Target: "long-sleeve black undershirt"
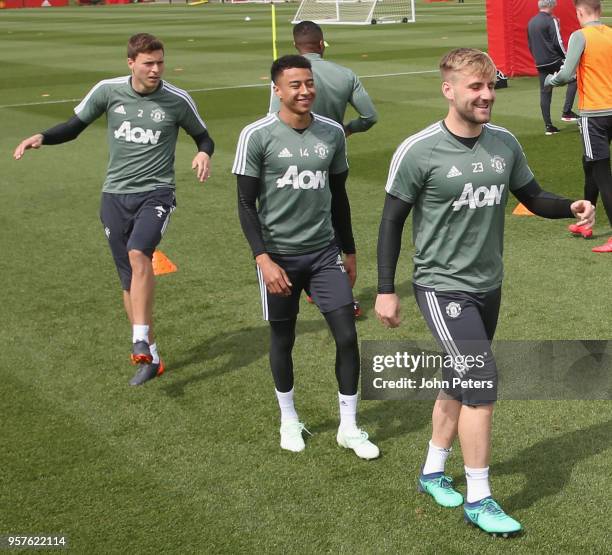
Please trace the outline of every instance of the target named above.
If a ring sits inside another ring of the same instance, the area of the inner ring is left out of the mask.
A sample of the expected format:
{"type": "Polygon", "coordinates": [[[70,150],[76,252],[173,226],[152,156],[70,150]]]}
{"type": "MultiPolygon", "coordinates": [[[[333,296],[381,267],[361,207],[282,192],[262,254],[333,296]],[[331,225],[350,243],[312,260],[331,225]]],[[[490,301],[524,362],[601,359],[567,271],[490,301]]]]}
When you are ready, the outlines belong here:
{"type": "MultiPolygon", "coordinates": [[[[380,225],[377,251],[378,269],[378,293],[393,293],[396,268],[401,248],[401,242],[404,225],[412,207],[411,204],[387,193],[380,225]]],[[[570,200],[542,190],[537,181],[534,179],[526,185],[513,193],[517,199],[536,215],[550,219],[569,218],[573,217],[570,200]]]]}
{"type": "Polygon", "coordinates": [[[213,154],[215,146],[214,143],[207,130],[205,130],[200,134],[192,137],[197,147],[199,152],[203,152],[207,153],[211,158],[213,154]]]}
{"type": "Polygon", "coordinates": [[[336,236],[339,240],[341,249],[345,254],[355,254],[356,250],[352,229],[350,205],[346,189],[346,182],[348,175],[348,171],[338,174],[331,174],[329,178],[329,183],[331,195],[331,213],[332,223],[336,236]]]}
{"type": "Polygon", "coordinates": [[[572,201],[566,198],[542,190],[538,183],[534,178],[525,186],[513,192],[514,196],[525,206],[532,212],[537,215],[549,219],[573,218],[573,214],[571,208],[572,201]]]}
{"type": "MultiPolygon", "coordinates": [[[[81,120],[75,115],[68,120],[42,132],[43,138],[43,144],[48,145],[55,145],[64,143],[76,139],[78,136],[88,125],[81,120]]],[[[192,137],[197,147],[199,152],[204,152],[211,156],[214,152],[214,143],[207,130],[204,130],[201,134],[192,137]]]]}
{"type": "Polygon", "coordinates": [[[52,145],[61,144],[75,139],[88,126],[75,115],[68,120],[42,132],[44,145],[52,145]]]}
{"type": "Polygon", "coordinates": [[[386,194],[384,206],[379,231],[377,250],[378,274],[378,293],[393,293],[396,268],[400,253],[403,227],[413,205],[390,194],[386,194]]]}
{"type": "Polygon", "coordinates": [[[239,218],[243,232],[251,248],[254,257],[266,252],[260,222],[258,217],[256,204],[260,189],[260,182],[259,178],[237,174],[238,210],[239,218]]]}
{"type": "MultiPolygon", "coordinates": [[[[256,205],[260,190],[260,179],[255,177],[237,175],[238,205],[238,213],[243,232],[251,248],[254,258],[266,251],[256,205]]],[[[355,245],[352,232],[350,206],[345,187],[348,171],[340,174],[331,174],[329,178],[329,186],[332,197],[331,206],[332,225],[340,242],[343,252],[350,254],[355,254],[355,245]]]]}

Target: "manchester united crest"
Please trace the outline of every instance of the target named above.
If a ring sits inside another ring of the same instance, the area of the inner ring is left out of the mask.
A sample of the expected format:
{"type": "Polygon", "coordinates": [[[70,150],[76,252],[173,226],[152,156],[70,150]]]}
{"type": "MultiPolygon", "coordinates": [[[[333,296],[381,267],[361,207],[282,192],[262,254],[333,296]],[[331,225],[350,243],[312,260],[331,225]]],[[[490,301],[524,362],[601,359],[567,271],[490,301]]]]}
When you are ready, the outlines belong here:
{"type": "Polygon", "coordinates": [[[455,302],[451,302],[447,304],[446,308],[446,312],[449,317],[454,319],[458,317],[461,313],[461,307],[459,303],[455,302]]]}
{"type": "Polygon", "coordinates": [[[504,173],[506,166],[506,164],[505,159],[498,155],[496,155],[491,158],[491,167],[499,174],[500,174],[504,173]]]}
{"type": "Polygon", "coordinates": [[[314,152],[322,159],[326,159],[328,155],[328,146],[322,143],[317,143],[314,147],[314,152]]]}
{"type": "Polygon", "coordinates": [[[151,118],[154,122],[159,123],[165,119],[166,115],[164,111],[159,108],[155,108],[151,113],[151,118]]]}

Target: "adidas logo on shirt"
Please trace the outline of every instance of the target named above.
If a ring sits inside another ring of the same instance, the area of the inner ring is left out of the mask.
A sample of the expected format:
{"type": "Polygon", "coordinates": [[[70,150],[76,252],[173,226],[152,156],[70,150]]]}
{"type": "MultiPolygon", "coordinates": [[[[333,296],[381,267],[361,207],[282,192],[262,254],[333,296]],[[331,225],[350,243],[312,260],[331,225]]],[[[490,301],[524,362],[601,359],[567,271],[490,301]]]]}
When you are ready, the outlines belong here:
{"type": "Polygon", "coordinates": [[[284,148],[278,155],[279,158],[286,158],[293,157],[292,153],[286,148],[284,148]]]}
{"type": "Polygon", "coordinates": [[[114,113],[123,114],[121,115],[126,115],[126,111],[123,105],[120,105],[114,109],[114,113]]]}
{"type": "Polygon", "coordinates": [[[455,167],[457,166],[452,166],[452,167],[447,174],[447,176],[445,177],[450,178],[457,177],[462,175],[462,172],[455,167]]]}

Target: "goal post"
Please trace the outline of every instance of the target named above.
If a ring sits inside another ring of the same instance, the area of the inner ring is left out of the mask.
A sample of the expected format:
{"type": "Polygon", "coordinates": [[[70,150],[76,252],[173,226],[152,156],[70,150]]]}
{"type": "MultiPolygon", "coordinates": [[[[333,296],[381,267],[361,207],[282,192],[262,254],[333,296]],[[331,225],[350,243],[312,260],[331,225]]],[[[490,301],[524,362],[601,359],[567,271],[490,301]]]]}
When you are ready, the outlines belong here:
{"type": "Polygon", "coordinates": [[[320,24],[358,25],[384,23],[407,23],[415,21],[415,0],[302,0],[292,22],[294,24],[307,20],[320,24]]]}

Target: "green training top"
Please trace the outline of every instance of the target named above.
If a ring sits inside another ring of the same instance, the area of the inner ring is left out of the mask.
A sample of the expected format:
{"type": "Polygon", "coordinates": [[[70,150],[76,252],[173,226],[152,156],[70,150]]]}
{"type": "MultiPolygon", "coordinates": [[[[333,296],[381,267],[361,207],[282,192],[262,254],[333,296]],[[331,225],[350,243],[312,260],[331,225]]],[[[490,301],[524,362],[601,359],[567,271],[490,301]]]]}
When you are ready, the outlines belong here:
{"type": "Polygon", "coordinates": [[[206,127],[198,112],[194,102],[187,92],[163,81],[156,91],[147,95],[141,95],[132,88],[130,75],[101,81],[94,86],[74,110],[78,118],[88,125],[105,113],[107,117],[107,138],[109,146],[109,161],[103,191],[110,193],[135,193],[153,190],[160,187],[175,188],[174,164],[178,127],[182,127],[189,135],[196,136],[204,132],[206,127]]]}
{"type": "MultiPolygon", "coordinates": [[[[359,115],[359,117],[347,123],[346,128],[352,133],[366,131],[377,122],[377,114],[375,108],[368,94],[355,73],[349,69],[322,58],[320,54],[312,53],[302,55],[311,62],[316,91],[316,97],[312,107],[313,112],[329,118],[342,125],[348,103],[352,105],[359,115]]],[[[280,100],[272,91],[270,103],[269,113],[279,112],[280,107],[280,100]]]]}
{"type": "Polygon", "coordinates": [[[325,247],[334,239],[331,217],[331,193],[329,187],[329,175],[342,173],[348,169],[344,134],[342,126],[331,120],[315,114],[309,127],[301,133],[290,127],[275,114],[271,114],[243,128],[240,135],[232,172],[237,175],[251,176],[260,179],[260,190],[258,198],[258,214],[262,229],[263,239],[267,252],[282,254],[305,254],[325,247]]]}
{"type": "Polygon", "coordinates": [[[518,141],[510,132],[501,127],[485,124],[474,147],[469,149],[452,136],[440,121],[406,139],[397,149],[392,159],[386,189],[389,194],[413,204],[414,283],[440,290],[483,292],[500,288],[503,276],[503,238],[505,209],[509,191],[515,191],[528,184],[534,177],[518,141]]]}

